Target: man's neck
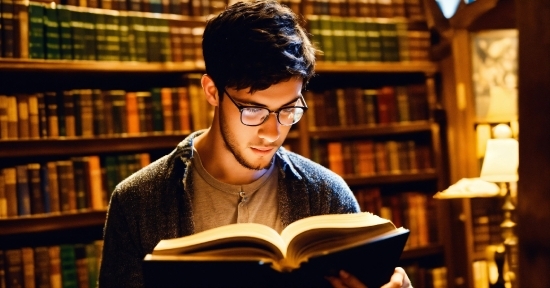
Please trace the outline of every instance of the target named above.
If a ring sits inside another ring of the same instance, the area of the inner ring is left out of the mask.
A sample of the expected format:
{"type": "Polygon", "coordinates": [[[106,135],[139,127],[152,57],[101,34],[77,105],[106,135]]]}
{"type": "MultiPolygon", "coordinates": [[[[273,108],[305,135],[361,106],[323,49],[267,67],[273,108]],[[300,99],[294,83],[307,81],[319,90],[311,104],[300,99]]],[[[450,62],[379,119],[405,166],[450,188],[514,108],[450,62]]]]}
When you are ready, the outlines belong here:
{"type": "Polygon", "coordinates": [[[254,170],[244,167],[236,160],[234,155],[227,149],[221,136],[214,133],[210,128],[202,134],[196,137],[193,142],[194,148],[199,152],[202,164],[205,170],[211,175],[218,180],[225,183],[235,185],[242,185],[251,183],[265,174],[268,169],[254,170]]]}

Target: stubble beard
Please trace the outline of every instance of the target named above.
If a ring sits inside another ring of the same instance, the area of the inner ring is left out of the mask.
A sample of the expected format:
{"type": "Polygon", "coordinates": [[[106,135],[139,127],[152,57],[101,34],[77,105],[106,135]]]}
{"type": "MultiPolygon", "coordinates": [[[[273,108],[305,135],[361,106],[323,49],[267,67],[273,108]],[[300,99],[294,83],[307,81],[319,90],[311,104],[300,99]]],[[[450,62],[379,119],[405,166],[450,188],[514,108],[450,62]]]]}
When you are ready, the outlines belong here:
{"type": "Polygon", "coordinates": [[[262,166],[261,164],[254,165],[246,160],[244,156],[239,152],[236,137],[237,136],[231,133],[229,128],[224,120],[224,114],[220,108],[219,124],[221,131],[220,130],[224,143],[224,145],[228,151],[232,154],[240,165],[248,169],[257,171],[270,168],[273,161],[269,161],[268,163],[262,166]]]}

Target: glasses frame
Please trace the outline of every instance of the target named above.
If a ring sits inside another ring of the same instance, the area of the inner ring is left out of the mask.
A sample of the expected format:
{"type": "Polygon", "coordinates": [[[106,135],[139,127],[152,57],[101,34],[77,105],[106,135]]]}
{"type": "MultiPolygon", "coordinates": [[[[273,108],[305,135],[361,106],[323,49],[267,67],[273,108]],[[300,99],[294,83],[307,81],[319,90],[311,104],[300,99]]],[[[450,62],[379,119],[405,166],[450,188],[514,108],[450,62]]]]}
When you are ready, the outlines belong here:
{"type": "Polygon", "coordinates": [[[252,127],[261,125],[268,120],[270,114],[275,114],[278,123],[284,126],[291,126],[299,122],[301,118],[294,123],[290,124],[282,124],[279,118],[279,114],[282,110],[290,108],[300,108],[304,110],[304,114],[308,109],[308,107],[302,95],[297,98],[296,101],[300,100],[305,106],[284,106],[274,111],[269,109],[265,107],[257,106],[253,106],[239,105],[224,88],[223,90],[224,94],[226,94],[231,101],[238,109],[240,113],[240,120],[243,125],[248,126],[252,126],[252,127]],[[243,123],[243,116],[242,111],[247,108],[252,108],[261,109],[269,111],[269,113],[264,119],[261,123],[253,125],[243,123]]]}

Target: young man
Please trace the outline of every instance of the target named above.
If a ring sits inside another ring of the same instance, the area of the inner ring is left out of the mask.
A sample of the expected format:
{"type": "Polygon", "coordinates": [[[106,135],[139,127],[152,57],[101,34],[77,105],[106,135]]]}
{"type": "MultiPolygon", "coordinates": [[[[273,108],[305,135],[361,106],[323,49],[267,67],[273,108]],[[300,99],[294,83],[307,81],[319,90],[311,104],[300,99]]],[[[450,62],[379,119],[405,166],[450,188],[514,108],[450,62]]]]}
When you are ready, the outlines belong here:
{"type": "MultiPolygon", "coordinates": [[[[206,99],[216,109],[209,129],[193,133],[180,143],[175,150],[121,182],[112,194],[104,234],[104,246],[99,281],[100,287],[143,287],[141,262],[145,255],[151,252],[160,240],[188,235],[226,224],[242,222],[263,223],[279,231],[296,220],[313,215],[359,212],[359,207],[351,191],[341,177],[321,166],[281,147],[292,125],[298,122],[308,108],[301,94],[308,81],[314,74],[315,50],[292,12],[273,0],[248,3],[236,3],[216,17],[208,21],[203,38],[203,49],[207,73],[201,80],[206,99]]],[[[334,287],[365,287],[354,277],[341,270],[339,277],[326,278],[334,287]]],[[[397,269],[387,287],[410,287],[410,282],[401,267],[397,269]]]]}

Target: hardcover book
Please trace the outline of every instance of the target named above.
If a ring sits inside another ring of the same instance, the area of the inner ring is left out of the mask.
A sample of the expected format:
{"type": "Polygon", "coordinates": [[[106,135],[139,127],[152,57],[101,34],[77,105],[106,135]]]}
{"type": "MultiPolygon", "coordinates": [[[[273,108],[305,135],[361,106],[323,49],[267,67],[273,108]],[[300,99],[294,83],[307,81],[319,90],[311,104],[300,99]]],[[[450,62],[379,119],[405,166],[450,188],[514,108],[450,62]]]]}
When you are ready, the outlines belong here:
{"type": "Polygon", "coordinates": [[[305,286],[316,287],[331,286],[324,276],[334,275],[342,269],[354,275],[369,287],[379,287],[389,281],[403,250],[410,231],[402,227],[398,228],[389,220],[365,212],[363,213],[313,216],[296,221],[288,226],[279,234],[274,230],[264,225],[253,223],[240,223],[223,226],[188,236],[160,241],[151,254],[146,255],[143,264],[146,287],[238,287],[252,286],[301,287],[305,286]],[[204,277],[203,271],[209,271],[213,277],[204,277]]]}

